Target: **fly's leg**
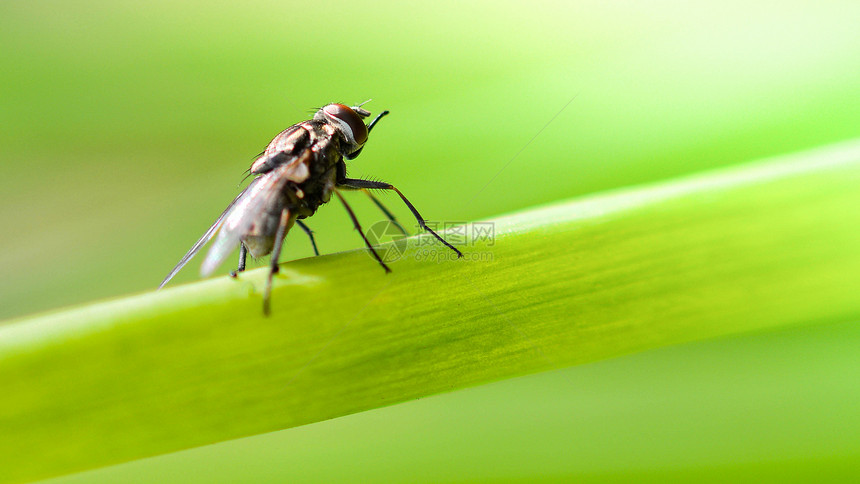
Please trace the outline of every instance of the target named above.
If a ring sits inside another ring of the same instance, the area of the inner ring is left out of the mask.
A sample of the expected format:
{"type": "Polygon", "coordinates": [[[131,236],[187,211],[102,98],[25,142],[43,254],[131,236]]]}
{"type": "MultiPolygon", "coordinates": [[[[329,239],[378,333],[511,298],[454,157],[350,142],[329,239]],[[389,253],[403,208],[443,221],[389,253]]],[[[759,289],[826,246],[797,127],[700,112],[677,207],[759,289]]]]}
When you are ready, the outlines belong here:
{"type": "Polygon", "coordinates": [[[267,317],[270,313],[270,300],[273,275],[279,272],[279,264],[278,262],[286,233],[292,224],[294,219],[289,209],[285,208],[282,211],[278,228],[275,238],[274,245],[271,256],[271,268],[268,276],[263,299],[263,312],[267,317]]]}
{"type": "Polygon", "coordinates": [[[240,249],[238,266],[236,270],[230,272],[230,277],[236,278],[239,273],[245,271],[246,267],[247,249],[244,244],[240,243],[240,249]]]}
{"type": "Polygon", "coordinates": [[[312,230],[305,224],[300,220],[296,220],[296,224],[307,234],[310,239],[313,249],[316,257],[320,255],[318,250],[312,230]]]}
{"type": "Polygon", "coordinates": [[[458,254],[458,258],[463,256],[461,251],[454,247],[426,225],[425,221],[413,205],[397,188],[390,184],[383,182],[345,178],[337,182],[337,187],[356,189],[374,189],[393,190],[397,193],[407,206],[415,217],[420,227],[427,231],[446,246],[458,254]]]}
{"type": "Polygon", "coordinates": [[[368,240],[353,211],[341,194],[336,189],[334,192],[343,204],[353,222],[355,228],[356,228],[374,257],[388,274],[392,270],[386,265],[368,240]]]}
{"type": "Polygon", "coordinates": [[[408,233],[395,217],[393,213],[388,210],[377,197],[375,197],[368,189],[363,189],[362,191],[367,194],[376,206],[385,214],[387,218],[404,236],[408,236],[408,233]]]}

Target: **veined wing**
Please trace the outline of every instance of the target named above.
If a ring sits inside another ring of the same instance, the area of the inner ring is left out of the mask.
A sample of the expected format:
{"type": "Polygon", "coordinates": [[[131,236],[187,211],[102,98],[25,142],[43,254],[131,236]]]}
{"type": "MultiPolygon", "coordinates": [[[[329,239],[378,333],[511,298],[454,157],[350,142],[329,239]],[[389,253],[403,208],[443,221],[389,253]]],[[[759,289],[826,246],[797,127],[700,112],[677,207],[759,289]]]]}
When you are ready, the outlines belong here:
{"type": "Polygon", "coordinates": [[[201,275],[207,276],[213,272],[233,250],[237,248],[243,237],[251,230],[255,223],[262,223],[261,219],[267,212],[280,213],[281,207],[275,206],[282,203],[282,190],[289,181],[300,183],[306,180],[309,175],[308,163],[313,154],[311,150],[305,150],[302,154],[290,162],[276,167],[271,171],[255,179],[237,203],[229,210],[220,226],[220,230],[217,238],[209,250],[201,268],[201,275]]]}
{"type": "Polygon", "coordinates": [[[159,285],[159,289],[166,285],[196,254],[214,235],[222,224],[227,216],[240,199],[253,188],[257,181],[256,179],[238,195],[234,199],[211,226],[189,250],[159,285]]]}

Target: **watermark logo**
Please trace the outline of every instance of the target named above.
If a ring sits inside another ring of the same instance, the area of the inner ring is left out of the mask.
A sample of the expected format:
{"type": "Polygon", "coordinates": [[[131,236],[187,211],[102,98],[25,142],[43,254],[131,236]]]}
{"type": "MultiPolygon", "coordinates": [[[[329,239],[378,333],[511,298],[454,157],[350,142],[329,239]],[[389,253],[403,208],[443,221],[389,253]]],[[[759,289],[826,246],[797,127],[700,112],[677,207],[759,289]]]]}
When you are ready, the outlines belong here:
{"type": "MultiPolygon", "coordinates": [[[[486,250],[482,251],[466,250],[478,246],[485,248],[495,246],[495,226],[493,222],[429,222],[425,224],[432,230],[438,232],[452,246],[462,249],[464,260],[493,261],[493,252],[486,250]]],[[[399,225],[388,220],[377,222],[370,226],[365,235],[384,263],[392,263],[406,256],[408,244],[407,235],[399,225]]],[[[408,256],[418,260],[430,260],[438,262],[457,259],[457,254],[443,245],[435,238],[431,236],[422,236],[417,240],[416,250],[411,252],[408,256]]],[[[421,232],[420,228],[416,226],[417,231],[421,232]]]]}
{"type": "Polygon", "coordinates": [[[405,253],[407,246],[406,235],[399,226],[388,220],[377,222],[370,226],[365,235],[370,243],[376,248],[376,250],[383,262],[390,263],[399,260],[405,253]]]}

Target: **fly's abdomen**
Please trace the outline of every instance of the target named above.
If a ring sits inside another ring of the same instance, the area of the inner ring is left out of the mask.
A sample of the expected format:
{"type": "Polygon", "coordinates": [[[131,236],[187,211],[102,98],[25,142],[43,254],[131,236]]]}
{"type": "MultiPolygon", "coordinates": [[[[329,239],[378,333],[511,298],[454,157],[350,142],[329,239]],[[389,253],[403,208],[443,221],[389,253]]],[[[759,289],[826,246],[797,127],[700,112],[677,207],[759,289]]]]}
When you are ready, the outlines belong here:
{"type": "Polygon", "coordinates": [[[253,257],[258,258],[271,253],[274,245],[274,236],[267,237],[265,236],[247,236],[242,241],[245,246],[253,257]]]}
{"type": "Polygon", "coordinates": [[[266,209],[256,216],[253,222],[241,239],[251,255],[256,258],[264,256],[272,252],[274,241],[278,228],[282,209],[285,205],[283,201],[280,203],[276,203],[266,209]]]}

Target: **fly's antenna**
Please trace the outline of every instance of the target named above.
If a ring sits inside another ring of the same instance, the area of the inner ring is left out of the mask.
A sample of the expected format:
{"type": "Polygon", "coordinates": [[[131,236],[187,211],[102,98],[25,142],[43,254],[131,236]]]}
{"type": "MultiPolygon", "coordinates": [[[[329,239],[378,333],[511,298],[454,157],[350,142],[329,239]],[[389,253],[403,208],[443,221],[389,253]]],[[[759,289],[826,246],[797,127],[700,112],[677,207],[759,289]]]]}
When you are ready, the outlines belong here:
{"type": "Polygon", "coordinates": [[[371,101],[372,101],[372,99],[368,99],[368,100],[353,106],[351,106],[351,109],[357,113],[362,119],[370,115],[371,113],[360,106],[362,106],[367,103],[371,101]]]}

